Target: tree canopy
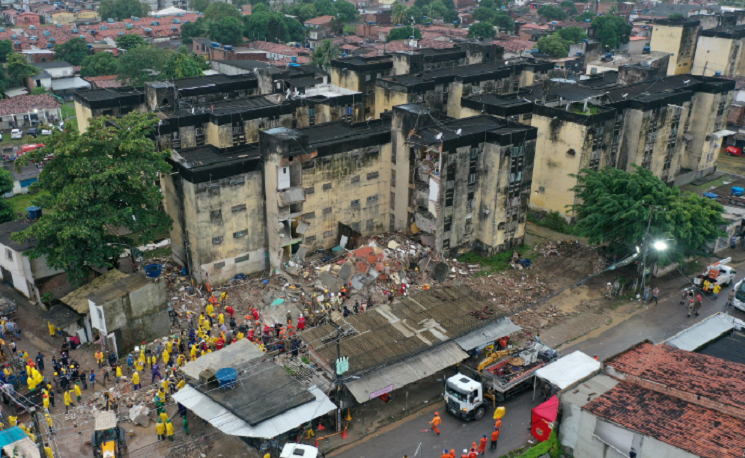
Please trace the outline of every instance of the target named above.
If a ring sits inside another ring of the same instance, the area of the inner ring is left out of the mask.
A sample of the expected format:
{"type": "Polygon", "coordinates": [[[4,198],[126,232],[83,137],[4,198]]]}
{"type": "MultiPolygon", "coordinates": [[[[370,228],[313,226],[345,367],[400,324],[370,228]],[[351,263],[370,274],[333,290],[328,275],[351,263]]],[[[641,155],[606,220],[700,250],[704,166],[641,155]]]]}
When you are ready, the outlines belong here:
{"type": "Polygon", "coordinates": [[[30,95],[37,95],[48,94],[48,91],[43,87],[36,87],[31,90],[30,95]]]}
{"type": "Polygon", "coordinates": [[[193,38],[198,37],[204,36],[206,33],[206,23],[203,18],[204,17],[199,17],[196,22],[189,22],[182,24],[181,29],[181,35],[182,43],[187,44],[193,44],[193,38]]]}
{"type": "Polygon", "coordinates": [[[573,14],[577,14],[577,10],[575,6],[573,1],[567,0],[565,0],[560,3],[560,7],[565,10],[571,15],[573,14]]]}
{"type": "Polygon", "coordinates": [[[391,11],[391,18],[394,25],[402,24],[401,25],[405,24],[409,22],[407,15],[406,7],[399,3],[395,3],[391,11]]]}
{"type": "Polygon", "coordinates": [[[496,31],[493,24],[489,22],[479,22],[481,23],[474,24],[469,27],[468,37],[477,37],[492,38],[496,35],[496,31]]]}
{"type": "Polygon", "coordinates": [[[327,69],[332,59],[337,58],[341,54],[339,46],[332,43],[330,40],[326,39],[318,46],[315,49],[312,56],[312,62],[316,65],[322,68],[327,69]]]}
{"type": "Polygon", "coordinates": [[[583,22],[589,19],[591,20],[597,16],[597,14],[591,11],[585,11],[574,18],[575,21],[579,22],[583,22]]]}
{"type": "Polygon", "coordinates": [[[8,55],[6,67],[6,71],[12,86],[20,86],[25,85],[26,79],[30,76],[37,75],[41,71],[37,68],[28,63],[26,57],[14,52],[8,55]]]}
{"type": "Polygon", "coordinates": [[[576,26],[569,26],[561,29],[557,32],[562,39],[571,43],[579,43],[583,41],[587,36],[584,29],[580,27],[576,26]]]}
{"type": "Polygon", "coordinates": [[[89,54],[89,49],[85,40],[81,38],[77,37],[69,40],[63,44],[55,47],[55,58],[59,60],[65,61],[75,66],[81,65],[83,61],[89,54]]]}
{"type": "Polygon", "coordinates": [[[163,67],[163,77],[170,80],[174,79],[195,77],[203,75],[203,70],[207,68],[207,64],[203,57],[191,53],[186,47],[182,47],[177,53],[170,53],[163,67]]]}
{"type": "Polygon", "coordinates": [[[409,26],[405,26],[403,27],[398,27],[391,30],[386,38],[387,43],[388,42],[396,40],[402,40],[409,39],[412,35],[416,40],[420,40],[422,37],[421,30],[417,28],[409,26]]]}
{"type": "Polygon", "coordinates": [[[105,52],[100,52],[93,55],[88,56],[83,60],[80,75],[83,77],[92,77],[116,74],[117,68],[117,60],[111,53],[105,52]]]}
{"type": "Polygon", "coordinates": [[[155,81],[163,70],[166,62],[172,53],[172,51],[157,49],[150,46],[141,46],[125,53],[117,59],[117,79],[124,84],[139,86],[149,81],[155,81]]]}
{"type": "Polygon", "coordinates": [[[40,161],[51,152],[55,156],[44,168],[39,176],[39,187],[48,193],[33,202],[39,206],[56,211],[46,213],[32,226],[11,236],[15,241],[22,241],[32,237],[38,240],[38,244],[26,253],[33,259],[44,256],[49,267],[65,270],[69,279],[75,284],[82,284],[88,277],[88,267],[103,268],[115,268],[123,248],[117,244],[130,245],[149,242],[171,227],[171,218],[158,208],[162,201],[162,195],[156,183],[160,173],[169,173],[170,167],[165,160],[169,152],[157,152],[153,141],[148,137],[158,121],[156,115],[132,113],[120,118],[105,116],[91,118],[89,127],[83,135],[72,129],[57,133],[45,140],[46,147],[28,153],[17,160],[17,164],[25,165],[31,160],[40,161]],[[120,236],[115,230],[126,226],[136,235],[137,241],[130,235],[120,236]]]}
{"type": "Polygon", "coordinates": [[[537,11],[539,15],[544,17],[550,20],[563,20],[569,17],[568,16],[567,12],[560,8],[552,5],[547,5],[540,7],[537,11]]]}
{"type": "Polygon", "coordinates": [[[507,12],[498,9],[493,21],[494,25],[505,31],[510,33],[514,31],[514,22],[507,12]]]}
{"type": "Polygon", "coordinates": [[[259,40],[275,42],[286,42],[290,41],[290,35],[285,20],[285,15],[277,11],[263,12],[255,14],[251,14],[247,19],[244,35],[252,41],[259,40]]]}
{"type": "Polygon", "coordinates": [[[615,48],[623,44],[628,43],[632,27],[623,17],[617,16],[601,16],[595,18],[592,22],[592,26],[595,30],[595,37],[599,39],[603,45],[608,48],[615,48]]]}
{"type": "Polygon", "coordinates": [[[489,8],[481,7],[477,8],[472,15],[473,20],[483,22],[492,22],[496,14],[496,10],[489,8]]]}
{"type": "Polygon", "coordinates": [[[9,40],[0,40],[0,62],[3,63],[7,62],[7,57],[13,50],[13,43],[9,40]]]}
{"type": "Polygon", "coordinates": [[[238,19],[231,16],[226,16],[217,21],[213,21],[210,25],[209,30],[209,38],[214,41],[223,44],[234,45],[243,43],[243,23],[238,19]]]}
{"type": "Polygon", "coordinates": [[[289,36],[289,41],[300,42],[304,41],[305,37],[305,33],[302,25],[298,20],[290,17],[285,17],[284,22],[288,32],[289,36]]]}
{"type": "Polygon", "coordinates": [[[540,52],[556,57],[567,57],[570,49],[570,42],[566,41],[558,34],[554,34],[549,36],[543,37],[537,42],[537,47],[540,52]]]}
{"type": "Polygon", "coordinates": [[[460,20],[459,15],[457,11],[453,9],[449,9],[443,16],[443,21],[446,23],[460,22],[460,20]]]}
{"type": "Polygon", "coordinates": [[[194,11],[204,12],[208,8],[210,4],[210,0],[189,0],[189,7],[194,11]]]}
{"type": "Polygon", "coordinates": [[[204,12],[204,18],[208,21],[218,21],[224,17],[233,17],[240,20],[242,15],[235,6],[231,4],[217,1],[210,4],[204,12]]]}
{"type": "Polygon", "coordinates": [[[637,166],[633,173],[609,167],[597,171],[584,170],[577,176],[578,184],[574,189],[578,198],[582,203],[571,207],[577,214],[577,235],[587,237],[590,243],[603,243],[614,242],[631,248],[641,244],[650,214],[653,210],[650,232],[653,239],[674,239],[675,248],[664,253],[672,260],[677,260],[704,248],[706,244],[725,234],[718,229],[726,222],[722,219],[723,207],[715,201],[690,193],[684,193],[676,186],[671,187],[655,176],[651,171],[637,166]]]}
{"type": "Polygon", "coordinates": [[[150,11],[150,7],[148,5],[137,0],[101,0],[99,10],[100,17],[105,21],[110,18],[120,21],[127,18],[134,17],[146,17],[150,11]]]}
{"type": "Polygon", "coordinates": [[[413,19],[416,24],[422,24],[424,21],[424,15],[422,9],[416,6],[412,6],[407,9],[406,12],[407,19],[406,23],[409,23],[413,19]]]}
{"type": "MultiPolygon", "coordinates": [[[[116,37],[116,46],[121,49],[130,50],[138,46],[148,45],[148,42],[137,34],[127,34],[116,37]]],[[[188,23],[182,25],[182,27],[187,25],[188,23]]]]}
{"type": "MultiPolygon", "coordinates": [[[[14,187],[14,179],[12,173],[9,171],[4,169],[0,169],[0,194],[6,194],[12,191],[14,187]]],[[[0,223],[3,223],[11,221],[15,219],[14,209],[7,199],[0,199],[0,223]]]]}
{"type": "Polygon", "coordinates": [[[668,19],[672,21],[683,21],[685,18],[685,16],[679,13],[673,13],[668,16],[668,19]]]}

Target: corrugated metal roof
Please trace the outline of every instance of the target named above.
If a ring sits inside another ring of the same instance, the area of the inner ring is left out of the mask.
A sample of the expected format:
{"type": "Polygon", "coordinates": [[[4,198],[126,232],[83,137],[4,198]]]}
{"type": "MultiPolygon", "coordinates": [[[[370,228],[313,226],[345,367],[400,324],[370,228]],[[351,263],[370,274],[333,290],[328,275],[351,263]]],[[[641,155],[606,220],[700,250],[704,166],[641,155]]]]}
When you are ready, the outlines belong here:
{"type": "Polygon", "coordinates": [[[183,373],[187,375],[190,379],[198,380],[200,373],[207,369],[212,369],[216,371],[223,368],[237,368],[254,359],[265,356],[258,346],[246,339],[242,339],[218,351],[201,356],[195,361],[187,363],[182,369],[183,373]]]}
{"type": "Polygon", "coordinates": [[[476,348],[480,346],[494,341],[500,338],[522,330],[520,326],[514,324],[509,317],[471,332],[454,340],[462,349],[468,351],[476,348]]]}
{"type": "Polygon", "coordinates": [[[4,447],[20,440],[28,436],[17,426],[4,430],[0,432],[0,447],[4,447]]]}
{"type": "Polygon", "coordinates": [[[207,421],[225,434],[236,436],[259,438],[272,438],[298,427],[337,408],[322,391],[315,387],[309,388],[310,393],[315,397],[315,401],[303,405],[253,426],[235,416],[219,404],[213,401],[207,396],[191,386],[188,385],[172,396],[174,399],[201,418],[207,421]]]}
{"type": "Polygon", "coordinates": [[[693,351],[703,346],[713,340],[734,329],[734,318],[720,312],[707,318],[699,323],[687,329],[682,331],[663,343],[673,346],[682,350],[693,351]]]}
{"type": "Polygon", "coordinates": [[[78,313],[87,314],[89,310],[88,296],[98,290],[128,276],[128,275],[115,269],[103,275],[94,279],[89,284],[85,285],[62,298],[61,301],[69,306],[78,313]]]}
{"type": "Polygon", "coordinates": [[[467,359],[469,355],[461,349],[457,342],[449,342],[414,356],[410,357],[399,363],[391,365],[365,375],[358,379],[345,384],[358,402],[363,403],[370,400],[370,394],[393,385],[393,390],[400,388],[408,384],[415,382],[446,368],[467,359]]]}

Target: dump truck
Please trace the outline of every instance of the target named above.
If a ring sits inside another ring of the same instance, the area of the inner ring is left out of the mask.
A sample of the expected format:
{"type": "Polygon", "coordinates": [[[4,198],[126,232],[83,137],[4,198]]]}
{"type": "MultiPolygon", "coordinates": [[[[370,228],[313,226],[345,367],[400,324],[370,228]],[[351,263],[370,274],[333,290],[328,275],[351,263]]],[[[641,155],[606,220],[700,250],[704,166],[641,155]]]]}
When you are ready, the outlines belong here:
{"type": "Polygon", "coordinates": [[[558,353],[554,350],[536,340],[522,349],[516,349],[504,350],[488,356],[476,370],[461,365],[460,369],[469,374],[459,373],[447,379],[444,396],[447,410],[453,415],[464,420],[480,420],[485,415],[488,404],[485,399],[490,399],[492,403],[503,402],[508,398],[532,386],[536,370],[557,358],[558,353]]]}
{"type": "Polygon", "coordinates": [[[694,279],[695,286],[705,292],[709,292],[713,290],[715,284],[718,284],[722,287],[728,286],[732,284],[735,278],[736,272],[733,268],[727,265],[732,259],[728,257],[721,260],[707,267],[705,272],[694,279]],[[704,283],[707,279],[709,282],[708,289],[704,289],[704,283]]]}
{"type": "Polygon", "coordinates": [[[127,456],[127,447],[126,434],[124,428],[118,425],[118,421],[116,415],[113,411],[103,411],[97,413],[95,417],[95,429],[92,435],[91,443],[93,448],[93,454],[95,458],[117,458],[127,456]]]}

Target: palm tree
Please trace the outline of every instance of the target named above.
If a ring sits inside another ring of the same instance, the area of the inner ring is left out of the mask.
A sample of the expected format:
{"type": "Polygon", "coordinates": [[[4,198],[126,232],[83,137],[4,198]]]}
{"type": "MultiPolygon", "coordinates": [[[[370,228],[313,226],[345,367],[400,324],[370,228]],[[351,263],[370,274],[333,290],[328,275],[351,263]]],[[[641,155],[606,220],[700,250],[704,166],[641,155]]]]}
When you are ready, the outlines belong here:
{"type": "Polygon", "coordinates": [[[394,24],[405,24],[407,20],[406,7],[400,3],[396,3],[392,8],[391,17],[394,24]]]}
{"type": "Polygon", "coordinates": [[[328,71],[328,67],[331,61],[340,55],[340,50],[339,46],[334,44],[328,39],[323,41],[320,45],[315,48],[312,57],[312,62],[316,65],[328,71]]]}

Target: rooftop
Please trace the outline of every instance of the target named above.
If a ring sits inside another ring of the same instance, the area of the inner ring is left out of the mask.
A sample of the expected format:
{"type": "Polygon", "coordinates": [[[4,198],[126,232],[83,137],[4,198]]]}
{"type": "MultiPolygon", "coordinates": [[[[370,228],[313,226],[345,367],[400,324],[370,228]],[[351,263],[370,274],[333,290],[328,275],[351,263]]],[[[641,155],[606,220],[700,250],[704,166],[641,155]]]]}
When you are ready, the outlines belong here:
{"type": "Polygon", "coordinates": [[[25,218],[16,220],[0,224],[0,243],[17,252],[21,252],[33,248],[37,245],[38,240],[34,239],[30,239],[22,243],[15,242],[10,238],[13,233],[21,231],[31,226],[34,222],[25,218]]]}
{"type": "Polygon", "coordinates": [[[223,84],[238,83],[250,81],[256,81],[256,77],[254,74],[238,75],[233,75],[229,76],[220,74],[220,75],[203,76],[190,78],[185,78],[174,80],[175,85],[179,91],[197,89],[205,87],[209,87],[223,84]]]}
{"type": "Polygon", "coordinates": [[[305,21],[304,24],[319,25],[321,25],[329,23],[333,21],[335,17],[328,15],[323,15],[325,16],[321,16],[305,21]]]}
{"type": "Polygon", "coordinates": [[[390,123],[382,120],[372,120],[368,123],[364,122],[354,124],[350,124],[342,121],[336,121],[303,128],[296,130],[300,134],[309,136],[309,147],[318,147],[356,138],[363,138],[380,133],[390,132],[390,123]]]}
{"type": "Polygon", "coordinates": [[[0,116],[12,115],[31,112],[36,109],[42,110],[58,108],[61,106],[60,102],[51,95],[49,94],[41,94],[39,95],[27,95],[14,97],[7,99],[0,100],[0,116]]]}
{"type": "MultiPolygon", "coordinates": [[[[626,382],[622,382],[599,397],[584,405],[584,409],[623,427],[651,437],[689,452],[703,458],[741,458],[745,447],[745,421],[692,403],[626,382]]],[[[737,389],[733,387],[730,391],[733,395],[737,389]]],[[[691,368],[692,373],[699,370],[691,368]]]]}
{"type": "Polygon", "coordinates": [[[252,70],[256,68],[262,68],[269,67],[272,65],[265,62],[256,60],[216,60],[212,62],[215,62],[221,64],[238,68],[246,70],[252,70]]]}
{"type": "Polygon", "coordinates": [[[252,144],[243,146],[221,149],[212,145],[208,145],[172,151],[172,158],[175,162],[180,164],[189,169],[193,169],[236,160],[250,160],[259,158],[259,153],[257,144],[252,144]]]}
{"type": "Polygon", "coordinates": [[[611,61],[600,59],[587,63],[591,65],[604,67],[617,68],[621,66],[640,65],[657,61],[671,55],[670,53],[655,51],[651,51],[650,53],[623,55],[614,55],[611,61]]]}
{"type": "Polygon", "coordinates": [[[608,90],[607,95],[610,101],[614,102],[626,99],[633,99],[640,95],[679,91],[688,87],[692,89],[694,84],[702,82],[700,77],[685,74],[683,75],[676,75],[626,86],[620,86],[608,90]],[[626,93],[626,97],[622,96],[626,93]]]}
{"type": "Polygon", "coordinates": [[[187,107],[176,110],[168,116],[174,118],[192,115],[192,108],[195,114],[204,113],[210,113],[216,116],[228,114],[234,114],[263,108],[277,106],[283,103],[278,95],[260,95],[250,97],[209,103],[195,104],[191,107],[187,107]]]}
{"type": "Polygon", "coordinates": [[[127,276],[100,288],[87,297],[95,303],[100,306],[115,299],[125,296],[132,292],[137,291],[151,282],[146,277],[144,272],[139,272],[127,276]]]}
{"type": "Polygon", "coordinates": [[[563,99],[573,101],[582,101],[591,98],[603,97],[604,92],[588,88],[586,88],[576,84],[562,84],[553,86],[548,89],[547,94],[562,98],[563,99]]]}
{"type": "Polygon", "coordinates": [[[72,67],[72,64],[65,61],[53,61],[49,62],[42,62],[31,64],[34,66],[41,69],[48,69],[57,68],[72,67]]]}
{"type": "Polygon", "coordinates": [[[128,276],[128,275],[118,270],[114,269],[101,276],[94,279],[89,283],[77,289],[59,300],[69,306],[78,313],[87,314],[89,309],[88,298],[91,294],[128,276]]]}

